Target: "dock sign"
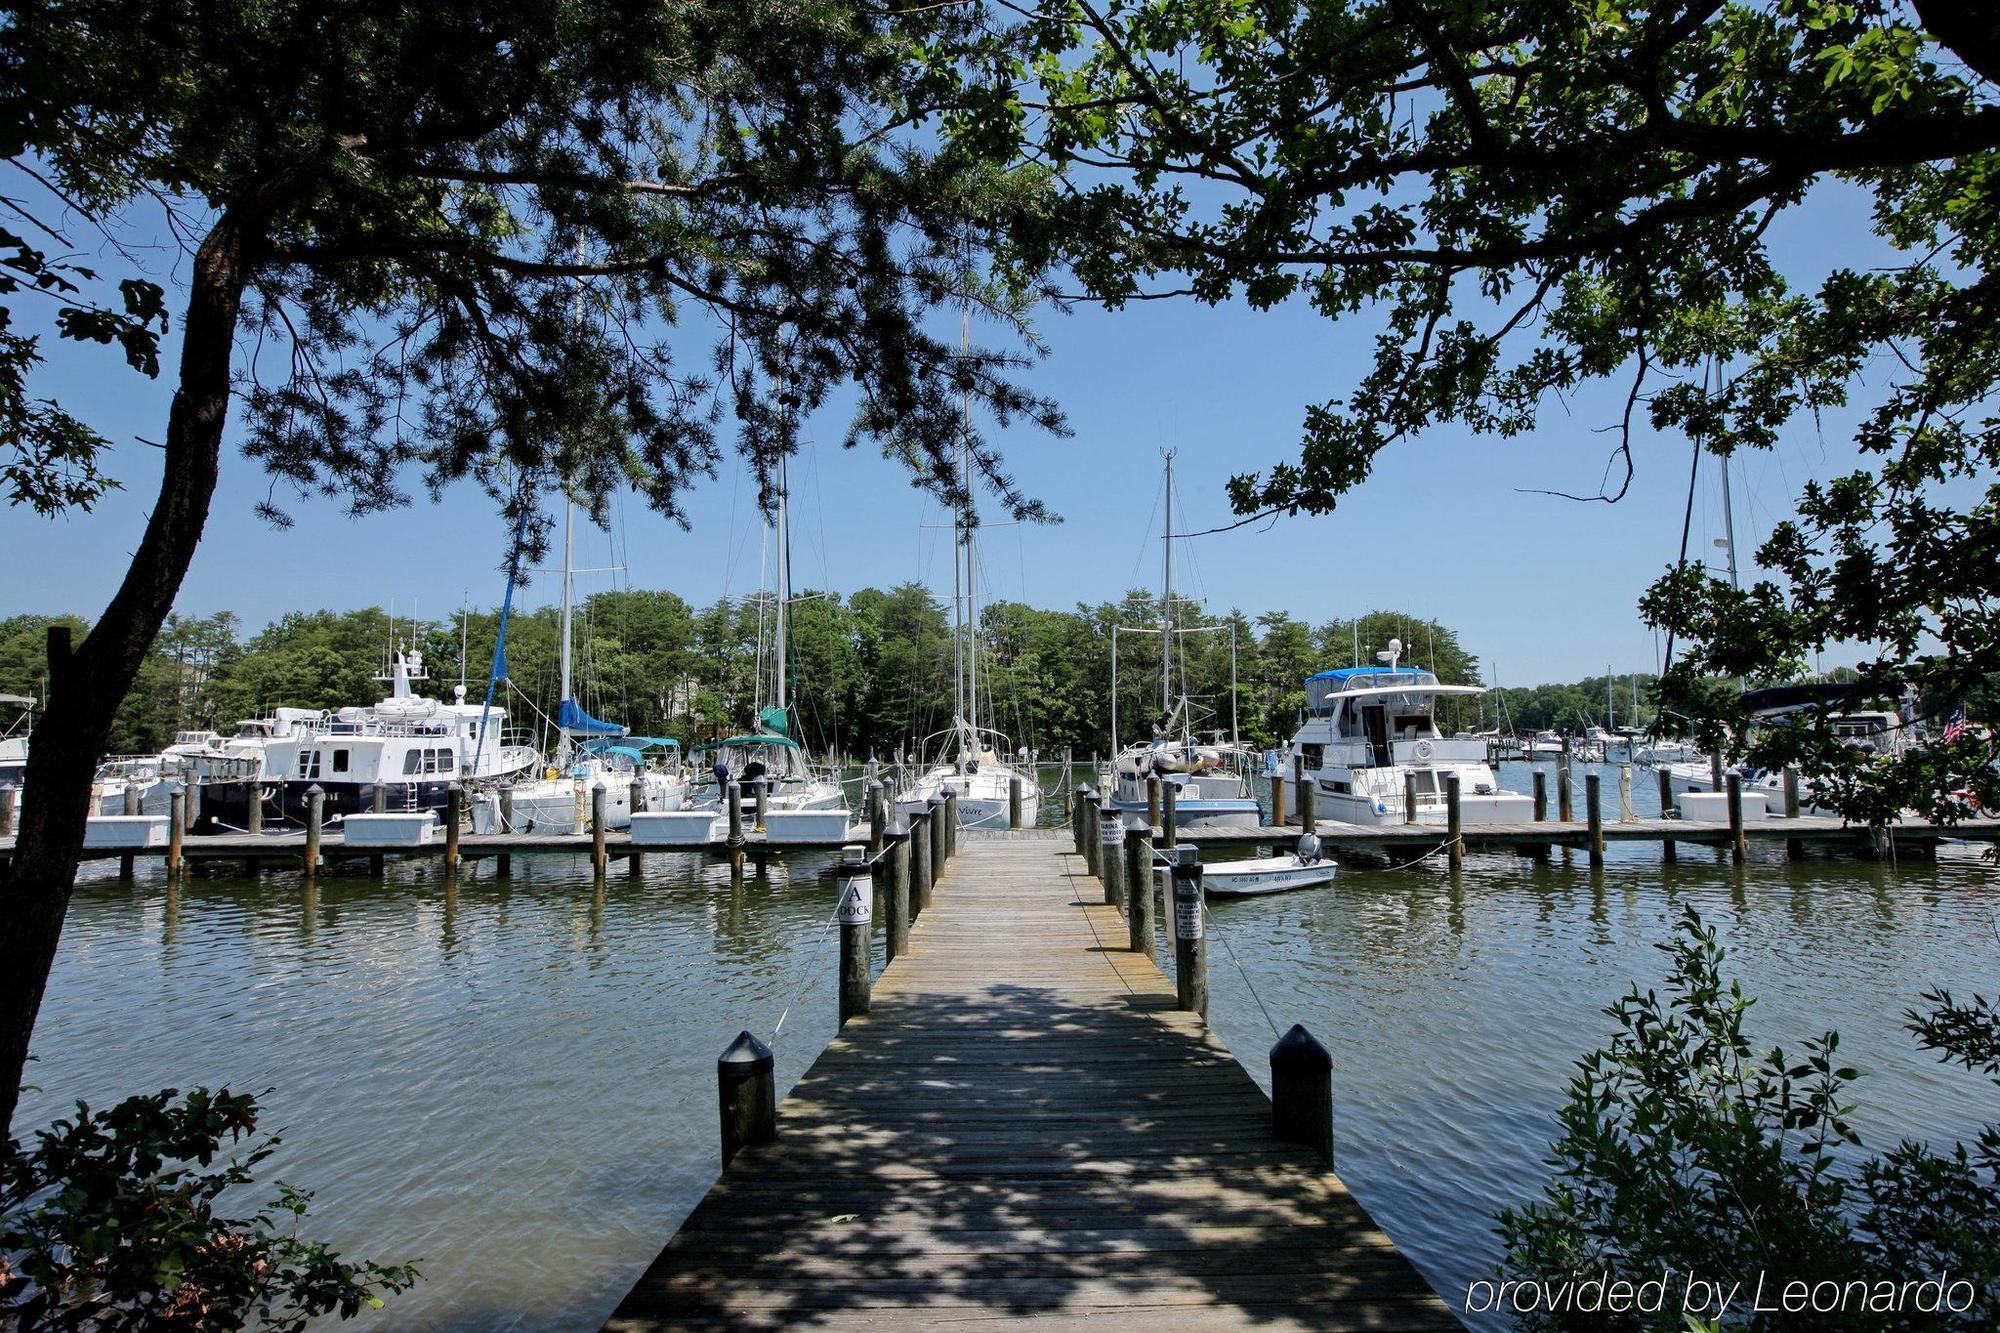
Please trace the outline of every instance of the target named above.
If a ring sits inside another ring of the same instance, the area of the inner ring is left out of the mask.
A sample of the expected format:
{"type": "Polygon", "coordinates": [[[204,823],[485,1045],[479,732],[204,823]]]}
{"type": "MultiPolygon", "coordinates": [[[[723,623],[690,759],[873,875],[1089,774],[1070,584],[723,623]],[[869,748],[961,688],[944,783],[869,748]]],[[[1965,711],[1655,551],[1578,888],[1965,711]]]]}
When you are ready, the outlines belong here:
{"type": "Polygon", "coordinates": [[[1175,938],[1181,940],[1198,940],[1203,938],[1203,892],[1198,876],[1175,873],[1172,878],[1175,938]]]}
{"type": "Polygon", "coordinates": [[[847,881],[837,907],[837,922],[842,925],[868,924],[872,919],[872,897],[863,880],[858,878],[847,881]]]}

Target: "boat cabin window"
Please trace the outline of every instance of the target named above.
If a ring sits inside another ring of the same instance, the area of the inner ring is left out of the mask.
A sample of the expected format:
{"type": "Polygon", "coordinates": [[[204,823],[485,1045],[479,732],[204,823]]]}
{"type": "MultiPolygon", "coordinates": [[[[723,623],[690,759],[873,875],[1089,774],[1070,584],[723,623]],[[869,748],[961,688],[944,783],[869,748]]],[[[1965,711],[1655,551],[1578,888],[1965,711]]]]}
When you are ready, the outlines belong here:
{"type": "Polygon", "coordinates": [[[1332,792],[1339,794],[1351,794],[1352,789],[1351,782],[1344,780],[1331,780],[1327,785],[1332,792]]]}
{"type": "Polygon", "coordinates": [[[404,775],[447,773],[454,771],[454,752],[448,748],[436,749],[422,749],[412,748],[406,752],[403,767],[404,775]]]}
{"type": "Polygon", "coordinates": [[[318,778],[321,774],[321,758],[320,751],[316,749],[301,749],[298,756],[298,776],[303,779],[318,778]]]}
{"type": "Polygon", "coordinates": [[[350,750],[346,748],[336,748],[332,754],[332,772],[338,774],[350,772],[350,750]]]}
{"type": "Polygon", "coordinates": [[[1318,770],[1324,766],[1324,746],[1316,744],[1308,744],[1300,746],[1300,752],[1307,770],[1318,770]]]}

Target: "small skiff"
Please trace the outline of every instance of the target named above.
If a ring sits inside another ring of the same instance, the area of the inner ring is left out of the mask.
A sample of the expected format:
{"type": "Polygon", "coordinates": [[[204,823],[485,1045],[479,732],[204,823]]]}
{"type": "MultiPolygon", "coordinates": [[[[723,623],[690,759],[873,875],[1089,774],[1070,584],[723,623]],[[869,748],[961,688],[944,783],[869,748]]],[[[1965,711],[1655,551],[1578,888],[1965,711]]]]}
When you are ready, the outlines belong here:
{"type": "Polygon", "coordinates": [[[1331,860],[1304,860],[1294,854],[1261,858],[1211,863],[1203,867],[1203,885],[1207,895],[1214,897],[1254,896],[1290,891],[1325,884],[1334,878],[1337,869],[1331,860]]]}

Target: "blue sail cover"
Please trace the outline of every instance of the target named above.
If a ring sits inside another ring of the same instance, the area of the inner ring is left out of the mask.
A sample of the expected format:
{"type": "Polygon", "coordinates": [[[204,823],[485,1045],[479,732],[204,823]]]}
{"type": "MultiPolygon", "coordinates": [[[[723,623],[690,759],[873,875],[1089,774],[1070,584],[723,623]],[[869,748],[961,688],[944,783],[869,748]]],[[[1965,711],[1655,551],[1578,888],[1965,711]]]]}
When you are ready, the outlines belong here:
{"type": "Polygon", "coordinates": [[[565,698],[560,703],[557,721],[559,728],[571,734],[586,735],[622,734],[625,730],[621,725],[596,719],[584,712],[574,699],[565,698]]]}

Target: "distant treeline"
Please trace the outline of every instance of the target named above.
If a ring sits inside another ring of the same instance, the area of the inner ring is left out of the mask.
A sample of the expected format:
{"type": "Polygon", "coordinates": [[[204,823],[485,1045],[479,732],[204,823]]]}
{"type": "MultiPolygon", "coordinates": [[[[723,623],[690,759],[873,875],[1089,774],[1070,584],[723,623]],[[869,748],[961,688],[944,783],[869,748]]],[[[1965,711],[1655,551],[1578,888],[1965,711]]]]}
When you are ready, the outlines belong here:
{"type": "MultiPolygon", "coordinates": [[[[498,611],[412,623],[373,609],[292,613],[247,636],[233,614],[170,618],[119,713],[111,747],[117,753],[156,752],[180,729],[233,730],[236,722],[285,706],[332,708],[375,701],[392,637],[423,649],[431,679],[420,691],[444,698],[463,674],[471,699],[483,697],[493,653],[498,611]]],[[[768,599],[729,598],[698,610],[669,591],[610,591],[588,596],[575,611],[575,694],[589,711],[642,733],[694,741],[747,728],[770,690],[768,599]]],[[[954,664],[949,608],[919,584],[802,596],[792,606],[790,676],[795,728],[814,751],[888,756],[950,723],[954,664]]],[[[1194,704],[1198,731],[1228,733],[1231,726],[1231,625],[1236,638],[1234,713],[1244,739],[1265,746],[1292,735],[1304,704],[1302,680],[1317,669],[1374,661],[1393,636],[1405,644],[1403,663],[1433,667],[1445,683],[1478,683],[1479,664],[1447,626],[1390,610],[1312,627],[1283,613],[1207,617],[1183,607],[1180,624],[1213,626],[1216,632],[1178,635],[1176,671],[1194,704]]],[[[1135,591],[1119,601],[1061,611],[1002,601],[981,608],[980,626],[982,711],[1015,744],[1053,755],[1068,745],[1080,755],[1109,752],[1114,626],[1154,629],[1161,618],[1157,598],[1135,591]]],[[[1447,700],[1440,722],[1447,729],[1573,729],[1606,720],[1602,677],[1569,685],[1504,690],[1482,699],[1447,700]]],[[[506,684],[494,696],[516,725],[545,730],[558,695],[559,614],[549,607],[514,613],[508,631],[506,684]]],[[[1161,712],[1159,635],[1118,635],[1119,740],[1130,741],[1150,728],[1161,712]]],[[[86,629],[78,617],[21,616],[0,621],[0,691],[41,694],[45,628],[57,620],[86,629]]],[[[1630,721],[1631,681],[1615,681],[1619,723],[1630,721]]]]}

